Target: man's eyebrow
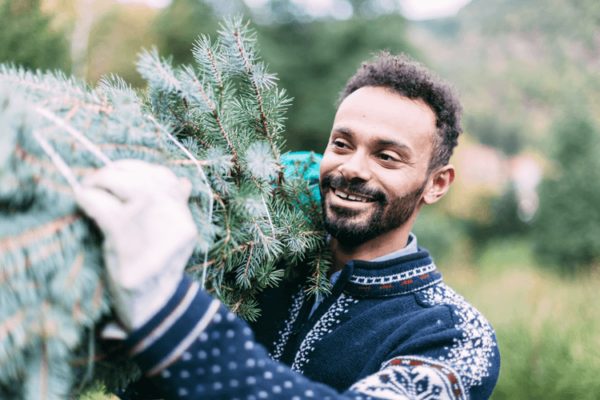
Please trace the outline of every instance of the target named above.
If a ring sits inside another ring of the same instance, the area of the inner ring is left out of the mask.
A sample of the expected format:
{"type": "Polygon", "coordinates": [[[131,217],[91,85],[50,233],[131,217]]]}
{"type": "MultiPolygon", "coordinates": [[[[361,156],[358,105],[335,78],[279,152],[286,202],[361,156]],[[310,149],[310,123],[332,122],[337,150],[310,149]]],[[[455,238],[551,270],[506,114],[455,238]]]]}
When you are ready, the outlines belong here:
{"type": "Polygon", "coordinates": [[[382,140],[378,140],[378,145],[384,147],[394,147],[399,151],[409,156],[413,156],[413,152],[411,148],[407,145],[403,143],[396,141],[392,140],[388,140],[380,139],[382,140]]]}
{"type": "Polygon", "coordinates": [[[348,128],[344,127],[334,127],[333,132],[336,133],[340,133],[350,138],[352,138],[354,135],[352,130],[348,128]]]}

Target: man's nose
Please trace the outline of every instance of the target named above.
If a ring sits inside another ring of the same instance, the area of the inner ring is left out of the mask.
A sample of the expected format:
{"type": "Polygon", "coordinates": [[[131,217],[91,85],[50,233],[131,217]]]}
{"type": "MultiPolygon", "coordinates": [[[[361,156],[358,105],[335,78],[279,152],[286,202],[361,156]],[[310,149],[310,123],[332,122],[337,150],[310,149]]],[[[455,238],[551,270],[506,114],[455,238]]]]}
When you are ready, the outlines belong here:
{"type": "Polygon", "coordinates": [[[371,175],[367,156],[361,152],[356,152],[348,159],[338,167],[338,171],[341,172],[344,177],[349,180],[357,178],[366,181],[370,180],[371,175]]]}

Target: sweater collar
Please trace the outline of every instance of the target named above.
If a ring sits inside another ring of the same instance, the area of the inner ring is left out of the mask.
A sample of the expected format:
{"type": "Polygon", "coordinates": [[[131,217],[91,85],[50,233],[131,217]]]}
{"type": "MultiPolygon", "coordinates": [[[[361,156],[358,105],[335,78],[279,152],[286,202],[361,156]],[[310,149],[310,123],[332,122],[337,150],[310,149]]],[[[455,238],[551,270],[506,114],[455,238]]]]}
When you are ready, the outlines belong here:
{"type": "Polygon", "coordinates": [[[404,256],[380,262],[371,262],[356,260],[346,263],[336,287],[344,286],[342,291],[355,297],[382,297],[395,296],[416,291],[442,281],[441,273],[437,269],[428,251],[419,247],[417,252],[404,256]]]}

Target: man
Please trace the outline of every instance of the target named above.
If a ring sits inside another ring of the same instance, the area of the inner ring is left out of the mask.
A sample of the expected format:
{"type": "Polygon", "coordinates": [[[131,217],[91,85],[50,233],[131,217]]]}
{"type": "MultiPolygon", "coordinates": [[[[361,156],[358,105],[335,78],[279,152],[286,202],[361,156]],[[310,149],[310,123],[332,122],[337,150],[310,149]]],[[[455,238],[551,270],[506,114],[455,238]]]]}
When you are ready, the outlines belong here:
{"type": "Polygon", "coordinates": [[[405,57],[382,53],[371,62],[363,64],[344,90],[320,169],[320,185],[324,214],[332,251],[332,294],[318,301],[305,297],[306,270],[263,294],[260,300],[263,315],[251,328],[181,273],[194,238],[186,202],[190,188],[160,168],[137,162],[119,162],[87,180],[78,198],[83,208],[103,229],[112,288],[122,326],[128,331],[123,345],[158,389],[157,397],[173,398],[258,399],[264,398],[307,399],[487,399],[491,395],[499,373],[500,359],[494,332],[483,316],[444,283],[428,252],[417,246],[417,238],[409,232],[422,205],[434,203],[445,195],[454,178],[455,170],[448,162],[459,136],[461,108],[455,90],[421,65],[405,57]],[[140,264],[136,255],[157,252],[140,264]],[[165,200],[169,202],[169,216],[163,213],[165,200]]]}

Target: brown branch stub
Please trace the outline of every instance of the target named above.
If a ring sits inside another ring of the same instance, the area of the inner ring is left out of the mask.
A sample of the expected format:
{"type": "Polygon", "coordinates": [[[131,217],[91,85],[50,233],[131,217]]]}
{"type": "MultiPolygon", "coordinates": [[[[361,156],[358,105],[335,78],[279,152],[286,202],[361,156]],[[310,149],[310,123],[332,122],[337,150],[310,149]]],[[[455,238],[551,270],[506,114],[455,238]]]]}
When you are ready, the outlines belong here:
{"type": "Polygon", "coordinates": [[[213,147],[207,142],[203,140],[197,135],[193,132],[190,132],[191,136],[193,136],[195,140],[196,140],[201,143],[204,147],[209,148],[213,147]]]}
{"type": "MultiPolygon", "coordinates": [[[[193,132],[196,130],[195,127],[188,122],[185,122],[173,109],[170,105],[168,107],[171,112],[178,121],[188,129],[189,129],[189,134],[192,136],[205,147],[209,148],[212,146],[200,138],[193,132]]],[[[184,96],[183,100],[186,110],[188,109],[188,104],[184,96]]]]}
{"type": "MultiPolygon", "coordinates": [[[[52,235],[54,235],[59,231],[75,221],[70,222],[64,218],[74,217],[81,218],[76,214],[73,215],[53,221],[41,227],[31,229],[16,237],[12,238],[6,238],[0,242],[0,256],[3,252],[26,247],[31,243],[42,240],[52,235]]],[[[61,252],[63,249],[62,243],[55,236],[52,241],[38,248],[26,256],[24,269],[27,270],[32,266],[31,259],[39,261],[46,259],[52,255],[61,252]]],[[[5,269],[0,271],[0,285],[4,284],[13,274],[17,272],[15,269],[5,269]]]]}
{"type": "Polygon", "coordinates": [[[171,106],[172,105],[168,105],[168,107],[171,112],[176,119],[183,125],[187,128],[192,129],[193,129],[190,125],[190,124],[182,120],[180,116],[175,112],[171,106]]]}
{"type": "MultiPolygon", "coordinates": [[[[317,278],[317,283],[319,279],[318,278],[320,274],[320,266],[321,260],[322,250],[319,250],[318,258],[316,268],[315,266],[315,271],[312,276],[314,277],[316,274],[317,278]]],[[[317,285],[318,287],[318,284],[317,285]]]]}
{"type": "Polygon", "coordinates": [[[246,265],[244,272],[244,278],[246,278],[248,270],[252,255],[254,249],[254,245],[253,243],[250,249],[250,253],[246,265]]]}
{"type": "Polygon", "coordinates": [[[231,310],[231,312],[236,313],[238,312],[239,308],[241,305],[243,301],[243,298],[241,298],[234,306],[231,310]]]}
{"type": "MultiPolygon", "coordinates": [[[[278,162],[280,162],[280,157],[275,145],[273,138],[269,132],[268,127],[266,113],[265,114],[261,93],[256,82],[252,80],[253,87],[259,104],[259,109],[261,116],[261,120],[262,128],[266,137],[269,141],[271,148],[278,162]]],[[[244,51],[242,43],[237,30],[234,30],[233,34],[234,34],[238,46],[238,50],[250,74],[253,74],[253,71],[248,59],[244,51]]]]}
{"type": "MultiPolygon", "coordinates": [[[[247,248],[256,244],[254,240],[243,245],[237,247],[233,249],[227,254],[225,258],[228,258],[233,254],[237,252],[246,250],[247,248]]],[[[186,269],[186,272],[193,272],[199,270],[203,268],[204,264],[200,264],[186,269]]],[[[207,267],[214,264],[216,260],[209,260],[206,265],[207,267]]]]}
{"type": "MultiPolygon", "coordinates": [[[[53,163],[44,161],[39,159],[33,155],[25,151],[20,145],[16,145],[14,152],[15,156],[18,157],[26,163],[38,166],[47,171],[57,171],[56,167],[53,163]]],[[[94,172],[97,168],[87,167],[72,167],[71,170],[73,173],[79,176],[83,176],[94,172]]],[[[0,252],[2,249],[0,246],[0,252]]]]}
{"type": "Polygon", "coordinates": [[[96,87],[95,90],[98,93],[102,100],[103,107],[110,107],[107,97],[100,91],[98,87],[96,87]]]}
{"type": "MultiPolygon", "coordinates": [[[[19,85],[28,86],[32,88],[51,93],[65,94],[59,90],[57,91],[55,87],[32,82],[28,80],[17,77],[10,75],[4,75],[0,74],[0,79],[8,80],[14,83],[18,83],[19,85]]],[[[86,94],[82,90],[78,88],[74,88],[71,86],[67,86],[68,91],[72,92],[72,93],[80,96],[86,94]]]]}
{"type": "Polygon", "coordinates": [[[227,234],[223,243],[223,245],[226,245],[229,241],[231,237],[231,231],[229,223],[229,219],[227,214],[227,210],[225,204],[222,199],[219,198],[218,201],[221,205],[223,207],[224,213],[223,212],[224,217],[224,221],[226,226],[227,234]]]}
{"type": "Polygon", "coordinates": [[[219,83],[219,107],[222,107],[223,95],[224,87],[220,75],[210,48],[207,48],[207,52],[211,62],[213,68],[217,77],[217,79],[219,83]]]}
{"type": "Polygon", "coordinates": [[[211,164],[207,161],[203,160],[198,160],[180,159],[177,159],[173,160],[169,160],[169,164],[171,165],[175,165],[186,166],[188,165],[195,166],[197,162],[200,166],[206,166],[211,164]]]}
{"type": "Polygon", "coordinates": [[[253,72],[250,64],[247,58],[243,49],[243,46],[241,42],[238,30],[237,29],[233,31],[233,33],[236,39],[236,43],[238,44],[238,49],[245,63],[248,70],[248,72],[252,73],[253,72]]]}
{"type": "Polygon", "coordinates": [[[217,111],[204,90],[196,78],[194,76],[193,80],[197,88],[204,98],[209,107],[210,108],[222,134],[226,140],[228,145],[231,150],[233,154],[233,162],[236,163],[239,158],[237,152],[234,147],[230,140],[229,136],[224,128],[220,119],[218,115],[217,111]]]}
{"type": "Polygon", "coordinates": [[[80,108],[80,104],[75,104],[65,117],[64,121],[68,122],[72,119],[79,109],[80,108]]]}
{"type": "MultiPolygon", "coordinates": [[[[69,363],[70,366],[75,367],[85,365],[89,363],[89,358],[85,357],[87,358],[80,358],[73,361],[69,363]]],[[[93,362],[95,363],[100,361],[106,358],[108,356],[105,354],[98,354],[93,357],[93,362]]]]}
{"type": "Polygon", "coordinates": [[[25,310],[21,309],[13,315],[4,319],[0,324],[0,341],[2,341],[11,334],[13,330],[21,326],[25,318],[25,314],[26,314],[25,310]]]}
{"type": "Polygon", "coordinates": [[[57,233],[58,232],[81,218],[81,214],[72,214],[67,216],[57,219],[46,224],[26,231],[20,235],[14,237],[10,237],[0,240],[0,254],[20,248],[26,247],[35,241],[39,240],[57,233]]]}
{"type": "Polygon", "coordinates": [[[41,347],[42,345],[42,354],[40,370],[40,400],[44,400],[47,398],[48,386],[48,358],[45,340],[42,340],[41,347]]]}
{"type": "Polygon", "coordinates": [[[222,91],[223,88],[223,85],[220,74],[219,73],[215,63],[214,58],[211,51],[210,52],[210,48],[207,48],[207,53],[209,57],[214,70],[217,77],[219,83],[219,87],[222,91]]]}
{"type": "Polygon", "coordinates": [[[94,307],[94,310],[99,310],[102,304],[102,295],[104,291],[104,286],[102,282],[103,281],[100,281],[94,293],[93,297],[93,301],[92,303],[94,307]]]}
{"type": "Polygon", "coordinates": [[[84,254],[83,252],[79,252],[76,256],[72,266],[65,283],[65,289],[69,289],[77,276],[81,270],[84,264],[85,259],[84,254]]]}
{"type": "Polygon", "coordinates": [[[323,248],[320,248],[319,251],[317,258],[317,263],[315,267],[315,271],[312,275],[311,277],[315,278],[315,285],[306,289],[305,292],[313,291],[313,293],[319,293],[320,284],[321,278],[321,274],[320,270],[322,258],[323,248]]]}

